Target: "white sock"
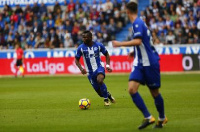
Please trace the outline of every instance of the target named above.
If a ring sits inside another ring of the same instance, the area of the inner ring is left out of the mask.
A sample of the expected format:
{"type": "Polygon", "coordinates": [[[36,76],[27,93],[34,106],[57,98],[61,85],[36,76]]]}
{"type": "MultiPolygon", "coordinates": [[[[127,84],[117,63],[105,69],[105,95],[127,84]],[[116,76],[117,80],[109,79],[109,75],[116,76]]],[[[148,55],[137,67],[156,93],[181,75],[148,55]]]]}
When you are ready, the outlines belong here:
{"type": "Polygon", "coordinates": [[[158,117],[159,122],[160,121],[164,121],[165,119],[166,118],[162,118],[158,117]]]}
{"type": "Polygon", "coordinates": [[[144,119],[151,119],[152,117],[152,115],[151,115],[148,117],[144,119]]]}

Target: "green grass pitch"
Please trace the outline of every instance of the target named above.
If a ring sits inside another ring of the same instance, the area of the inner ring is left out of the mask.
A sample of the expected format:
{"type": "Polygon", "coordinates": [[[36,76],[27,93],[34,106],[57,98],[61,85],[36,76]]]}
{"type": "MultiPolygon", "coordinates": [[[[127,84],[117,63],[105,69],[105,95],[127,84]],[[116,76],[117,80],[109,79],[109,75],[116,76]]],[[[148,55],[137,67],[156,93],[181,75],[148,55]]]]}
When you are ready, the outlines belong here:
{"type": "MultiPolygon", "coordinates": [[[[51,131],[78,132],[127,132],[140,131],[136,129],[140,124],[143,118],[141,112],[135,107],[127,90],[128,78],[128,74],[126,75],[107,75],[105,82],[109,90],[116,99],[117,103],[108,107],[104,107],[103,99],[97,95],[89,83],[86,76],[65,76],[45,77],[5,78],[0,78],[0,132],[14,132],[18,131],[23,132],[51,131]],[[78,106],[78,101],[82,98],[88,98],[91,102],[91,107],[87,110],[81,110],[78,106]]],[[[162,75],[162,88],[160,89],[164,98],[166,114],[168,118],[169,122],[162,130],[154,129],[150,126],[141,131],[146,131],[151,132],[155,131],[170,132],[200,132],[200,74],[180,74],[178,75],[162,75]]],[[[152,98],[147,87],[141,86],[139,91],[152,115],[157,119],[158,115],[152,98]]]]}

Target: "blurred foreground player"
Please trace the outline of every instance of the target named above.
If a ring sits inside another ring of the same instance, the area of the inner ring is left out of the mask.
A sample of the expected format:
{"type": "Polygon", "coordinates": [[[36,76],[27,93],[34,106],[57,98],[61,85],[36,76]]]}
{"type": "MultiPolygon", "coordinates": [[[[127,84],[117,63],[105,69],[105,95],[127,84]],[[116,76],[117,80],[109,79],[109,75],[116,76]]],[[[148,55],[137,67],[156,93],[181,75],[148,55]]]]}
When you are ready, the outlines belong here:
{"type": "Polygon", "coordinates": [[[104,104],[105,106],[109,106],[110,104],[109,100],[113,103],[115,103],[115,100],[107,90],[107,87],[103,81],[104,81],[105,77],[105,70],[103,62],[101,61],[100,54],[101,52],[106,58],[106,69],[108,72],[112,72],[112,70],[109,65],[110,63],[110,57],[108,52],[102,43],[94,42],[92,40],[92,33],[89,31],[84,31],[82,35],[83,44],[80,45],[77,50],[75,58],[75,62],[77,66],[80,70],[83,75],[88,73],[88,78],[91,84],[100,97],[103,97],[104,99],[104,104]],[[81,65],[79,61],[81,57],[82,56],[83,56],[84,64],[86,69],[84,69],[81,65]]]}
{"type": "Polygon", "coordinates": [[[16,43],[16,46],[15,44],[17,59],[16,64],[15,68],[16,67],[15,77],[17,77],[18,73],[19,71],[24,78],[24,72],[23,63],[24,57],[23,52],[24,54],[22,47],[21,49],[20,43],[16,43]]]}
{"type": "Polygon", "coordinates": [[[159,91],[160,85],[160,72],[159,57],[154,47],[153,46],[151,34],[146,25],[137,15],[137,4],[134,2],[129,2],[126,6],[126,12],[129,18],[132,23],[132,30],[133,36],[132,34],[133,39],[131,41],[127,41],[123,42],[115,41],[112,42],[114,47],[123,46],[133,46],[134,48],[134,57],[133,68],[131,73],[129,77],[129,92],[131,96],[133,101],[139,110],[143,113],[144,117],[144,119],[142,123],[138,128],[138,129],[142,129],[155,122],[155,118],[151,115],[138,91],[140,84],[145,85],[145,83],[148,87],[153,98],[154,98],[155,104],[156,107],[159,114],[158,122],[157,123],[154,127],[155,128],[162,128],[167,122],[168,121],[164,113],[164,102],[162,97],[159,91]]]}

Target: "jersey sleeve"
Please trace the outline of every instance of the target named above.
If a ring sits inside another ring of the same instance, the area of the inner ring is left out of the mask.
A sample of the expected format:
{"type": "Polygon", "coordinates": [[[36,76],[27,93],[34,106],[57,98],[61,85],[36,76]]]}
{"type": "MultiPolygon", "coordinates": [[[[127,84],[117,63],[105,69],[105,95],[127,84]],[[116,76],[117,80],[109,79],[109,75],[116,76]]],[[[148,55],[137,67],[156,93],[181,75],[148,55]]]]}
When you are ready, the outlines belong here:
{"type": "Polygon", "coordinates": [[[138,21],[134,23],[133,26],[134,33],[133,38],[142,38],[143,30],[143,25],[142,21],[138,21]]]}
{"type": "Polygon", "coordinates": [[[77,51],[76,52],[75,58],[80,59],[80,58],[82,55],[81,47],[78,47],[77,51]]]}
{"type": "Polygon", "coordinates": [[[105,55],[107,52],[106,48],[105,47],[102,43],[99,43],[100,51],[101,52],[105,55]]]}

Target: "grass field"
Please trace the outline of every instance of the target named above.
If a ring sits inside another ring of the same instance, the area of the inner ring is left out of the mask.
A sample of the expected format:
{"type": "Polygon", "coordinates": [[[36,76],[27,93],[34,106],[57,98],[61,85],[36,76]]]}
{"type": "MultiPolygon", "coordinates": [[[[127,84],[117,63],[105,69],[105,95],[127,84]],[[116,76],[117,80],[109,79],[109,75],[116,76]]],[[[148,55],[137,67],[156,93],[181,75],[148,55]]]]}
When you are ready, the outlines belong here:
{"type": "MultiPolygon", "coordinates": [[[[116,99],[117,103],[104,108],[103,99],[99,98],[88,82],[86,76],[44,77],[8,78],[0,78],[0,132],[20,131],[21,132],[51,131],[80,132],[125,132],[140,131],[136,129],[140,124],[143,118],[142,114],[134,105],[127,91],[128,75],[108,75],[105,81],[108,87],[108,89],[116,99]],[[83,110],[79,109],[78,104],[79,99],[87,97],[91,100],[91,106],[89,110],[83,110]]],[[[179,75],[162,75],[162,86],[161,91],[165,102],[166,114],[169,120],[168,124],[161,130],[154,129],[150,126],[142,131],[183,132],[200,132],[200,74],[181,74],[179,75]]],[[[151,113],[157,118],[158,116],[153,100],[147,88],[142,86],[139,91],[151,113]]]]}

